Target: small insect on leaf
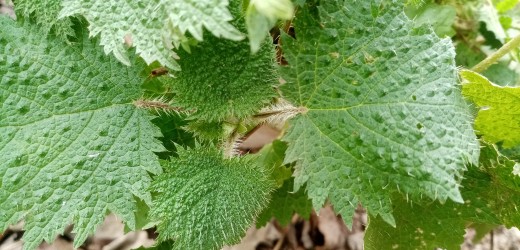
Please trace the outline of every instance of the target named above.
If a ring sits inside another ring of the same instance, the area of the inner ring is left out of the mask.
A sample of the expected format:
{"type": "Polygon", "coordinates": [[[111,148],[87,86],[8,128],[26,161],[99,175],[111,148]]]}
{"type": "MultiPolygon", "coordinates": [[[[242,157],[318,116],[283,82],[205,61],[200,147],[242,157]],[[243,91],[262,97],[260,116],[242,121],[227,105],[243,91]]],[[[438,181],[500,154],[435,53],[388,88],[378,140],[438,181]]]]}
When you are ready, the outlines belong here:
{"type": "Polygon", "coordinates": [[[158,67],[160,68],[153,69],[148,77],[150,78],[155,77],[161,76],[167,74],[169,72],[167,68],[163,67],[158,67]]]}

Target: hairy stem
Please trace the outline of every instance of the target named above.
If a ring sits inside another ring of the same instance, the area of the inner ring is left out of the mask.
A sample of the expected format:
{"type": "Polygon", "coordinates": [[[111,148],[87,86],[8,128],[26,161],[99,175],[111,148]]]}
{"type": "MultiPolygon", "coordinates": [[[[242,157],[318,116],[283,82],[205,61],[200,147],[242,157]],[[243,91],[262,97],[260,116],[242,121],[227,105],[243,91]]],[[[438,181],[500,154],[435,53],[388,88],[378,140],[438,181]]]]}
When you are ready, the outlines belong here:
{"type": "Polygon", "coordinates": [[[472,70],[473,71],[480,73],[482,72],[495,63],[506,54],[508,53],[517,47],[520,46],[520,35],[519,35],[514,38],[504,45],[498,50],[473,67],[472,70]]]}
{"type": "Polygon", "coordinates": [[[134,105],[139,108],[150,109],[158,111],[171,112],[177,112],[175,113],[182,112],[191,112],[180,107],[176,107],[172,106],[165,100],[161,98],[157,98],[159,99],[152,100],[148,100],[140,99],[133,102],[134,105]]]}

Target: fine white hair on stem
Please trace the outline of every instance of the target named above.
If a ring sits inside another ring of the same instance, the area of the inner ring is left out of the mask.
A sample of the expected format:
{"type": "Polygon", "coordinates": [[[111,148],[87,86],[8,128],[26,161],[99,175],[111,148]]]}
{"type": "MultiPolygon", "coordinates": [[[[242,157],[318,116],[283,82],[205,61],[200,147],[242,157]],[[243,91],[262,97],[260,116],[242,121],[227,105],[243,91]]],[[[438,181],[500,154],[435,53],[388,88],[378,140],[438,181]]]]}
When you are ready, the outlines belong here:
{"type": "Polygon", "coordinates": [[[277,102],[270,106],[264,108],[260,110],[258,114],[254,115],[254,118],[260,120],[261,122],[265,122],[276,126],[284,124],[288,120],[299,114],[303,114],[307,112],[307,108],[303,107],[296,107],[287,101],[283,99],[279,99],[277,102]]]}
{"type": "Polygon", "coordinates": [[[169,114],[173,113],[177,114],[182,113],[188,113],[190,112],[180,107],[176,107],[171,105],[171,102],[167,100],[168,99],[163,96],[159,97],[157,97],[153,99],[139,99],[133,102],[134,105],[138,108],[149,109],[153,110],[157,112],[161,111],[169,114]]]}

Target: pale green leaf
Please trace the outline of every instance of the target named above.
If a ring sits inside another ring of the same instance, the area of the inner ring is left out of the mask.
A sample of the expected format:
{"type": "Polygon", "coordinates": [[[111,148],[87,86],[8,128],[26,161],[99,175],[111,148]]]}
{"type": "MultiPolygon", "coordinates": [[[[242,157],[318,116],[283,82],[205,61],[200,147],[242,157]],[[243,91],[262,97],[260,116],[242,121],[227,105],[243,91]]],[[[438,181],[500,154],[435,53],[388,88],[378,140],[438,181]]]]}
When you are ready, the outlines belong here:
{"type": "Polygon", "coordinates": [[[441,40],[429,29],[415,27],[402,11],[402,5],[395,1],[336,1],[323,1],[317,10],[304,8],[298,14],[294,22],[297,39],[283,36],[283,51],[290,66],[282,68],[284,79],[288,82],[281,87],[285,97],[308,111],[293,120],[285,138],[289,143],[285,162],[297,162],[295,173],[295,189],[307,184],[307,190],[315,209],[319,209],[327,199],[349,224],[351,216],[359,202],[373,215],[380,214],[388,222],[394,225],[390,197],[393,192],[420,194],[443,201],[449,198],[458,202],[462,201],[459,190],[459,183],[467,162],[475,163],[478,159],[479,147],[472,128],[472,118],[458,88],[454,60],[454,50],[450,40],[441,40]]]}
{"type": "Polygon", "coordinates": [[[126,224],[124,228],[124,233],[127,233],[132,231],[137,230],[147,229],[152,227],[155,226],[155,223],[150,221],[149,218],[148,214],[150,209],[148,205],[143,201],[137,198],[136,203],[136,208],[134,211],[135,219],[135,228],[129,228],[126,224]]]}
{"type": "Polygon", "coordinates": [[[287,20],[293,17],[294,6],[290,0],[251,0],[249,5],[254,5],[259,12],[263,15],[267,17],[272,20],[279,19],[287,20]]]}
{"type": "Polygon", "coordinates": [[[162,0],[150,2],[145,2],[137,0],[95,0],[91,1],[75,0],[63,0],[63,8],[60,14],[61,17],[76,15],[83,15],[90,24],[89,29],[92,36],[100,35],[100,42],[106,53],[112,53],[122,62],[129,65],[127,45],[135,46],[137,53],[149,64],[156,61],[172,69],[179,69],[178,65],[175,60],[176,54],[172,51],[173,47],[179,47],[181,43],[187,42],[186,33],[188,32],[199,41],[203,40],[204,27],[215,36],[235,40],[243,40],[243,35],[228,22],[234,18],[227,8],[228,0],[162,0]]]}
{"type": "Polygon", "coordinates": [[[452,26],[454,24],[456,17],[456,11],[455,7],[448,5],[441,5],[433,3],[428,4],[423,4],[419,6],[415,7],[411,7],[407,8],[407,14],[410,18],[414,20],[417,26],[420,26],[426,24],[431,25],[437,35],[441,37],[447,36],[451,37],[456,33],[452,26]]]}
{"type": "Polygon", "coordinates": [[[292,172],[291,167],[283,164],[283,161],[285,157],[285,152],[287,148],[287,145],[284,141],[276,140],[271,143],[264,146],[258,153],[256,157],[256,161],[264,166],[271,171],[271,179],[276,182],[276,188],[280,188],[286,180],[291,178],[292,172]]]}
{"type": "Polygon", "coordinates": [[[504,87],[498,86],[492,83],[487,79],[477,73],[467,70],[463,70],[460,74],[467,81],[463,86],[463,95],[475,103],[480,109],[477,117],[475,121],[475,129],[477,133],[483,136],[483,139],[491,143],[503,142],[504,147],[512,147],[520,144],[520,117],[517,112],[520,107],[520,88],[516,87],[504,87]]]}
{"type": "Polygon", "coordinates": [[[518,0],[503,0],[496,4],[496,8],[499,13],[503,13],[508,11],[514,8],[520,1],[518,0]]]}
{"type": "Polygon", "coordinates": [[[78,39],[73,47],[53,39],[47,40],[38,28],[26,23],[22,25],[0,14],[0,107],[0,231],[21,220],[25,220],[24,249],[35,249],[43,239],[50,242],[70,224],[74,224],[75,239],[74,246],[78,247],[104,218],[107,213],[114,212],[133,229],[135,225],[134,211],[136,210],[135,196],[151,204],[151,195],[146,190],[151,181],[150,173],[159,174],[161,170],[157,157],[153,152],[165,150],[155,138],[161,133],[150,121],[152,117],[145,111],[137,109],[131,102],[141,96],[139,69],[126,67],[112,58],[105,56],[94,41],[89,41],[85,30],[79,26],[78,39]]]}
{"type": "Polygon", "coordinates": [[[256,53],[260,48],[262,43],[269,34],[270,29],[275,25],[277,20],[288,20],[293,17],[294,7],[291,0],[251,0],[247,8],[245,19],[252,53],[256,53]]]}
{"type": "Polygon", "coordinates": [[[173,158],[171,163],[165,166],[166,173],[159,176],[153,185],[153,191],[158,193],[153,203],[151,214],[155,221],[160,221],[157,227],[160,240],[175,239],[174,249],[219,249],[224,245],[230,245],[238,243],[259,213],[266,207],[273,184],[264,168],[256,165],[248,158],[223,159],[222,153],[212,147],[190,150],[178,150],[179,158],[173,158]]]}
{"type": "Polygon", "coordinates": [[[464,200],[464,204],[457,204],[450,201],[443,205],[426,201],[417,202],[407,201],[401,197],[394,199],[395,213],[397,228],[392,228],[379,218],[372,217],[365,236],[365,249],[369,250],[376,249],[433,249],[437,248],[450,249],[459,249],[464,240],[464,230],[466,226],[471,225],[488,228],[502,224],[509,226],[520,226],[520,219],[516,207],[520,200],[520,177],[513,174],[515,163],[503,156],[499,155],[495,147],[488,145],[481,150],[480,167],[472,166],[464,177],[462,193],[464,200]]]}
{"type": "Polygon", "coordinates": [[[276,19],[272,20],[262,14],[258,11],[254,5],[250,4],[248,7],[245,18],[248,32],[248,36],[250,41],[250,46],[252,53],[256,53],[260,48],[261,45],[265,39],[269,34],[270,29],[276,24],[276,19]]]}
{"type": "Polygon", "coordinates": [[[72,28],[72,23],[70,18],[58,19],[58,15],[61,9],[61,4],[62,0],[16,0],[15,10],[17,14],[29,19],[33,17],[38,25],[42,28],[43,33],[48,34],[53,30],[53,34],[59,37],[64,40],[67,40],[67,36],[75,36],[74,32],[72,28]]]}

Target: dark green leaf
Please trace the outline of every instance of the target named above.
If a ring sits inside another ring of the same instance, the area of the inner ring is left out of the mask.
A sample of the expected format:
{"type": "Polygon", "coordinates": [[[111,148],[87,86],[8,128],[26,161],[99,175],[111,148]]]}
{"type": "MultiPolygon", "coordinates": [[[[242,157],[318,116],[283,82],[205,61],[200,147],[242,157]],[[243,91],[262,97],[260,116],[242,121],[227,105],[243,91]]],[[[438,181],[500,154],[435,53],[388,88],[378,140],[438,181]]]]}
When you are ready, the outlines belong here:
{"type": "Polygon", "coordinates": [[[477,225],[480,229],[484,224],[487,229],[504,223],[507,227],[520,225],[520,216],[517,211],[517,206],[520,202],[520,176],[513,173],[516,168],[516,163],[499,154],[494,146],[488,145],[481,149],[480,166],[472,166],[465,175],[462,192],[464,199],[464,204],[458,204],[448,201],[444,204],[434,202],[422,201],[418,202],[408,201],[402,197],[394,198],[395,213],[397,228],[392,228],[379,218],[371,217],[370,223],[365,236],[365,249],[432,249],[436,248],[451,249],[459,249],[464,239],[464,228],[469,225],[477,225]]]}
{"type": "Polygon", "coordinates": [[[165,165],[166,173],[159,176],[153,185],[153,191],[158,193],[151,209],[152,221],[158,221],[159,240],[175,239],[174,249],[219,249],[224,245],[237,244],[245,234],[246,230],[252,225],[256,216],[268,205],[268,199],[274,185],[265,169],[254,164],[249,157],[224,159],[221,152],[213,148],[198,148],[191,150],[178,149],[179,158],[172,158],[172,162],[165,165]]]}
{"type": "Polygon", "coordinates": [[[294,213],[298,214],[304,218],[308,218],[312,211],[312,204],[303,188],[293,193],[294,181],[292,178],[284,182],[283,186],[278,189],[273,193],[271,201],[268,206],[259,216],[257,220],[257,227],[263,226],[273,218],[275,218],[280,224],[284,226],[289,224],[294,213]]]}

